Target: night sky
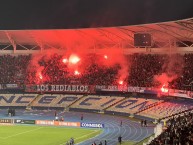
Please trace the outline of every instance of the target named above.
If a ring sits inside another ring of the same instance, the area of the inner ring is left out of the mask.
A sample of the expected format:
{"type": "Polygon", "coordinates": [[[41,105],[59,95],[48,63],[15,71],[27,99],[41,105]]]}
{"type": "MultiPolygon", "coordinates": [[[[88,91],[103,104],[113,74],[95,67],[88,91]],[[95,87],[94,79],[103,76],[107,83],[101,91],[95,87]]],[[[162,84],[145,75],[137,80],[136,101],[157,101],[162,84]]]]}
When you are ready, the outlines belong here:
{"type": "Polygon", "coordinates": [[[193,17],[193,0],[36,0],[5,0],[5,3],[1,0],[0,15],[0,30],[11,29],[11,30],[18,29],[55,29],[78,28],[103,27],[106,26],[120,26],[138,24],[157,22],[175,20],[179,19],[183,19],[193,17]]]}

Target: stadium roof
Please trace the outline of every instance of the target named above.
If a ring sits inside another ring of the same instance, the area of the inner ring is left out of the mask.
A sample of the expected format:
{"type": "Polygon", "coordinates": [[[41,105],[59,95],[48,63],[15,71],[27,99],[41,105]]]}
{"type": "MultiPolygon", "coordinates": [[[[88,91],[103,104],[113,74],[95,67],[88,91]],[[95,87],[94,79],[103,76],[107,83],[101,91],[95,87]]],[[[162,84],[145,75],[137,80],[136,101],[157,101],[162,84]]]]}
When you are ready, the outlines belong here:
{"type": "Polygon", "coordinates": [[[177,42],[182,44],[186,47],[193,47],[193,18],[188,19],[180,20],[175,21],[148,24],[128,26],[108,27],[93,28],[77,29],[63,29],[41,30],[0,30],[0,38],[1,50],[30,50],[45,49],[50,47],[54,48],[63,49],[69,49],[81,47],[92,48],[107,48],[115,47],[130,48],[134,48],[134,42],[133,37],[135,33],[148,33],[152,35],[153,47],[168,47],[171,45],[176,46],[177,42]]]}

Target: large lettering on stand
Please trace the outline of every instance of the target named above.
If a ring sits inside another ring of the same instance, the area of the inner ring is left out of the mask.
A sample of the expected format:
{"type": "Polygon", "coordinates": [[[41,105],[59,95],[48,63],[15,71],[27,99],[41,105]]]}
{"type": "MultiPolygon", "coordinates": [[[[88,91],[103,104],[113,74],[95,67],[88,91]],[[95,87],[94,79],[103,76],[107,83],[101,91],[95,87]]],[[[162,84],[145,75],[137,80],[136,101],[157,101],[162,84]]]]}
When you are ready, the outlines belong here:
{"type": "Polygon", "coordinates": [[[26,104],[31,102],[31,100],[36,96],[19,96],[19,97],[16,101],[16,103],[22,103],[20,104],[24,103],[22,104],[26,103],[26,104]]]}
{"type": "Polygon", "coordinates": [[[125,109],[126,108],[130,110],[138,110],[138,111],[143,109],[152,104],[156,102],[152,101],[153,102],[146,100],[141,100],[139,99],[133,100],[128,99],[115,106],[115,108],[121,108],[125,109]]]}
{"type": "Polygon", "coordinates": [[[55,96],[43,96],[38,102],[38,103],[43,104],[49,104],[57,97],[55,96]]]}
{"type": "Polygon", "coordinates": [[[0,96],[0,102],[1,106],[24,106],[29,103],[34,99],[36,95],[32,94],[28,95],[29,94],[3,94],[1,95],[0,96]]]}
{"type": "Polygon", "coordinates": [[[62,97],[61,101],[60,99],[58,103],[57,101],[57,104],[61,104],[65,102],[73,102],[79,98],[75,96],[65,96],[67,97],[62,97]]]}
{"type": "Polygon", "coordinates": [[[97,98],[92,97],[88,97],[90,98],[87,98],[78,104],[81,105],[85,105],[89,106],[93,104],[89,103],[90,100],[96,100],[94,101],[101,100],[103,98],[95,97],[97,98]]]}
{"type": "Polygon", "coordinates": [[[4,96],[0,96],[0,102],[2,102],[2,100],[7,103],[12,103],[15,98],[15,96],[11,96],[8,98],[4,96]]]}
{"type": "Polygon", "coordinates": [[[121,103],[115,106],[117,108],[125,108],[137,102],[139,100],[126,100],[121,103]]]}
{"type": "Polygon", "coordinates": [[[117,100],[114,98],[110,100],[102,104],[101,103],[101,107],[107,106],[107,105],[112,103],[113,102],[117,100]]]}

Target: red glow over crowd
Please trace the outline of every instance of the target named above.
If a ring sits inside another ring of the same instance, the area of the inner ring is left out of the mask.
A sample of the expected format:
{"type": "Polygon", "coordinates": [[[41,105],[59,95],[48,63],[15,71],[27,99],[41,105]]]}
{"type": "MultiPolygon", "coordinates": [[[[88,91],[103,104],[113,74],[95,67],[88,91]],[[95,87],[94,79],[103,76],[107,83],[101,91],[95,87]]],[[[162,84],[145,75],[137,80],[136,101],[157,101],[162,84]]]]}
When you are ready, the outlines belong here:
{"type": "Polygon", "coordinates": [[[8,55],[4,55],[0,56],[1,70],[0,81],[5,84],[10,83],[16,83],[24,85],[27,84],[37,84],[41,82],[51,84],[70,84],[74,83],[78,84],[95,85],[123,85],[143,87],[155,87],[159,88],[163,92],[168,92],[169,88],[175,89],[188,90],[192,89],[187,87],[193,81],[189,78],[193,78],[193,62],[193,54],[175,54],[177,58],[181,58],[182,61],[177,62],[179,59],[170,59],[171,56],[164,54],[139,54],[123,55],[116,53],[120,55],[109,54],[107,51],[102,54],[89,53],[85,54],[83,53],[79,54],[66,53],[48,53],[50,54],[42,53],[36,56],[36,54],[30,55],[20,55],[16,56],[8,55]],[[108,61],[104,61],[104,56],[107,55],[108,61]],[[162,84],[168,82],[167,86],[162,84]],[[170,75],[166,75],[168,71],[170,75]],[[173,75],[171,78],[171,74],[173,75]]]}

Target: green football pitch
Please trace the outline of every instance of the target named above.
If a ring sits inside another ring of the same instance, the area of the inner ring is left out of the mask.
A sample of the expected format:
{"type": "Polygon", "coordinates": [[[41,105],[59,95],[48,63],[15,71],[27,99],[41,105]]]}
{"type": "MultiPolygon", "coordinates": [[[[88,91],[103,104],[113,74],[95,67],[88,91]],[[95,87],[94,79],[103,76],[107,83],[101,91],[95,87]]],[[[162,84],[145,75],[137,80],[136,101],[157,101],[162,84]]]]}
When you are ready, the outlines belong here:
{"type": "Polygon", "coordinates": [[[75,141],[75,143],[81,142],[88,139],[93,137],[101,133],[103,131],[99,129],[94,129],[74,128],[59,127],[41,126],[29,126],[21,125],[17,125],[15,126],[0,126],[0,145],[65,145],[67,141],[69,141],[71,137],[73,137],[75,141]]]}

